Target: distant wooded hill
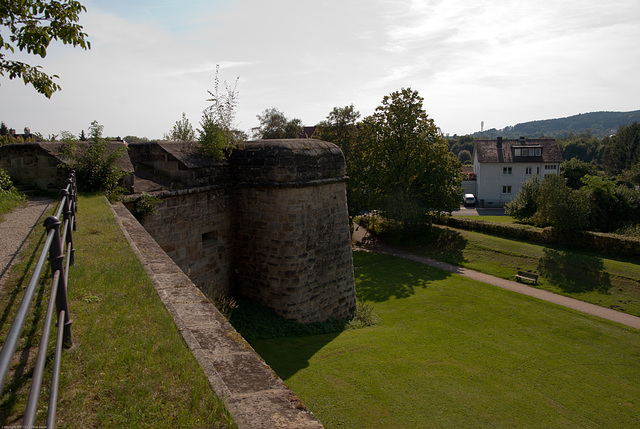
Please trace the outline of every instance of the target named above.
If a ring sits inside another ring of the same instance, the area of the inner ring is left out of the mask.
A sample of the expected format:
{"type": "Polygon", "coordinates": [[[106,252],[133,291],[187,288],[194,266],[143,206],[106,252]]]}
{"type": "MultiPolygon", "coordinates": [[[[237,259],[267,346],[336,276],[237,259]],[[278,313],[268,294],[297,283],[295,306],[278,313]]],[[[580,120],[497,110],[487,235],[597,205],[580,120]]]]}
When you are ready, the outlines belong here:
{"type": "Polygon", "coordinates": [[[590,130],[593,137],[601,138],[614,134],[621,125],[628,125],[634,122],[640,123],[640,110],[627,112],[595,112],[576,115],[564,118],[534,121],[522,123],[499,130],[495,128],[472,134],[473,137],[482,138],[495,138],[499,136],[506,138],[526,137],[531,138],[545,137],[556,138],[565,138],[571,134],[576,135],[590,130]]]}

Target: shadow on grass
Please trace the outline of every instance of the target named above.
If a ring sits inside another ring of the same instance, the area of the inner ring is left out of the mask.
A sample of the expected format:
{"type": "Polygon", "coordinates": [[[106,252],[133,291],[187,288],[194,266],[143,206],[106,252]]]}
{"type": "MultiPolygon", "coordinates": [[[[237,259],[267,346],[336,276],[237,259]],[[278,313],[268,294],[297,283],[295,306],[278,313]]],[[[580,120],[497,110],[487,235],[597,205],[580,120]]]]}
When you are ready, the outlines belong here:
{"type": "Polygon", "coordinates": [[[564,292],[573,293],[596,291],[603,293],[608,293],[611,287],[610,276],[605,270],[604,263],[602,259],[595,256],[568,251],[549,249],[544,249],[544,256],[540,259],[538,267],[540,274],[550,282],[561,288],[564,292]]]}
{"type": "Polygon", "coordinates": [[[355,274],[357,289],[357,297],[359,301],[382,302],[386,301],[392,298],[399,299],[407,298],[413,296],[417,289],[424,289],[428,287],[431,282],[442,280],[452,275],[448,272],[425,266],[418,276],[415,272],[415,267],[411,270],[403,268],[411,264],[416,264],[415,262],[399,259],[395,259],[386,263],[382,262],[374,266],[364,267],[356,270],[355,274]]]}
{"type": "Polygon", "coordinates": [[[278,316],[274,311],[251,301],[239,300],[239,306],[232,314],[230,321],[234,327],[251,345],[256,351],[283,380],[285,380],[308,366],[309,359],[339,335],[345,328],[349,321],[345,320],[335,319],[320,323],[301,324],[278,316]]]}

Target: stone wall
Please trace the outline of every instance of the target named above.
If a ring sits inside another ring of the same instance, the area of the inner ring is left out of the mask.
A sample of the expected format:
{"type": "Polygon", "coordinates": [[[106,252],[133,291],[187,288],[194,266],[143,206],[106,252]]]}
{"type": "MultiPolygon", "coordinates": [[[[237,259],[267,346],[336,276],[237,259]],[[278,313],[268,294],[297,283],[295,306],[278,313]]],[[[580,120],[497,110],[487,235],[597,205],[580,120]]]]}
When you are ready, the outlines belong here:
{"type": "Polygon", "coordinates": [[[63,189],[66,185],[66,181],[69,171],[59,167],[61,161],[57,156],[57,152],[55,146],[52,151],[52,143],[19,143],[0,146],[0,167],[8,172],[15,184],[19,186],[30,187],[36,187],[40,189],[56,191],[63,189]]]}
{"type": "Polygon", "coordinates": [[[342,152],[334,144],[313,140],[271,140],[242,143],[232,154],[228,162],[216,163],[200,161],[184,144],[150,143],[131,145],[130,156],[137,171],[152,169],[155,176],[171,177],[173,186],[186,186],[185,190],[156,192],[161,199],[157,213],[142,223],[158,243],[204,292],[210,295],[217,291],[239,294],[273,309],[283,317],[304,323],[351,317],[356,310],[355,293],[346,192],[345,160],[342,152]]]}
{"type": "Polygon", "coordinates": [[[143,225],[161,247],[201,290],[210,297],[217,292],[231,294],[232,284],[232,264],[233,240],[232,205],[230,195],[231,189],[224,188],[194,189],[160,193],[156,195],[162,199],[156,207],[158,213],[145,219],[143,225]]]}

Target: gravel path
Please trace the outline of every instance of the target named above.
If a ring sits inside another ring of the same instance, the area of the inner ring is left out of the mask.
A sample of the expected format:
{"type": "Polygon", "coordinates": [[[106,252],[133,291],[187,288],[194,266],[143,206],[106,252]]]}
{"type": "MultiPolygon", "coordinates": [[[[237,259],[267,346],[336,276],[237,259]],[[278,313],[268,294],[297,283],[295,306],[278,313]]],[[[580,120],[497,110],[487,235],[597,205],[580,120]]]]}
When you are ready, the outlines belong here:
{"type": "Polygon", "coordinates": [[[0,289],[2,288],[6,279],[10,268],[18,259],[20,252],[24,249],[28,237],[32,232],[42,228],[46,213],[56,203],[48,198],[32,198],[32,199],[12,212],[4,215],[4,221],[0,223],[0,289]]]}
{"type": "Polygon", "coordinates": [[[640,329],[640,317],[631,315],[564,296],[555,294],[538,288],[527,286],[519,282],[507,280],[435,260],[386,245],[377,240],[364,228],[357,225],[354,234],[354,241],[360,244],[360,248],[407,259],[422,263],[489,284],[567,307],[579,311],[629,326],[636,329],[640,329]]]}

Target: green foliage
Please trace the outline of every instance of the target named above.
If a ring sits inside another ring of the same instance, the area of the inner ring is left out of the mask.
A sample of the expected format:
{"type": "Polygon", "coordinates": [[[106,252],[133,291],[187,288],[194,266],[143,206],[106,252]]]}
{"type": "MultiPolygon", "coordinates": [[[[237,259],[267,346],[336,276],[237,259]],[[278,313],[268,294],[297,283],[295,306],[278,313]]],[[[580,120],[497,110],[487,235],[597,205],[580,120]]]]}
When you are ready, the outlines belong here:
{"type": "Polygon", "coordinates": [[[181,120],[176,122],[172,129],[169,133],[164,135],[165,140],[173,141],[177,141],[190,142],[195,140],[195,133],[192,126],[187,118],[185,113],[183,111],[181,120]]]}
{"type": "Polygon", "coordinates": [[[0,191],[8,191],[14,189],[13,183],[10,176],[5,170],[1,169],[0,170],[0,191]]]}
{"type": "Polygon", "coordinates": [[[11,212],[18,206],[26,201],[26,197],[16,189],[8,173],[2,169],[0,169],[0,222],[2,219],[2,215],[11,212]]]}
{"type": "Polygon", "coordinates": [[[150,195],[143,191],[134,202],[132,213],[140,222],[144,222],[147,217],[153,215],[157,213],[157,205],[161,200],[157,197],[150,195]]]}
{"type": "Polygon", "coordinates": [[[334,143],[339,146],[345,156],[347,164],[347,175],[353,156],[351,147],[355,145],[358,138],[358,129],[357,122],[360,116],[360,112],[356,111],[353,105],[349,105],[342,108],[334,107],[325,120],[318,123],[314,134],[314,138],[334,143]]]}
{"type": "Polygon", "coordinates": [[[589,129],[588,131],[577,134],[571,133],[567,136],[557,140],[558,145],[565,160],[571,160],[576,159],[588,163],[600,163],[602,159],[602,155],[604,151],[604,145],[602,140],[593,135],[589,129]]]}
{"type": "MultiPolygon", "coordinates": [[[[360,134],[357,121],[360,116],[360,112],[356,111],[353,105],[349,105],[342,108],[334,107],[325,120],[317,124],[313,137],[322,140],[331,142],[337,145],[342,151],[345,157],[347,175],[352,178],[359,165],[359,161],[356,157],[353,148],[357,145],[360,134]]],[[[358,193],[354,193],[354,182],[351,180],[347,182],[347,196],[349,203],[349,210],[351,214],[358,214],[367,207],[358,198],[358,193]]]]}
{"type": "Polygon", "coordinates": [[[566,231],[581,230],[585,228],[588,223],[588,213],[585,199],[579,192],[568,187],[565,183],[564,178],[559,175],[553,174],[544,178],[541,184],[540,193],[536,201],[538,207],[536,212],[533,217],[535,225],[540,227],[551,226],[555,228],[559,231],[566,231]]]}
{"type": "Polygon", "coordinates": [[[462,165],[470,165],[472,162],[472,156],[470,151],[465,149],[466,150],[461,150],[458,154],[458,159],[462,165]]]}
{"type": "Polygon", "coordinates": [[[53,93],[62,88],[53,80],[58,75],[49,75],[41,71],[41,67],[6,58],[6,52],[15,53],[16,48],[21,51],[44,58],[50,43],[54,40],[84,49],[90,49],[90,43],[86,40],[87,34],[83,32],[83,27],[78,22],[80,13],[86,12],[85,6],[74,0],[47,1],[43,0],[24,0],[20,1],[3,1],[0,5],[0,24],[2,28],[8,30],[9,37],[0,34],[0,75],[8,74],[9,79],[22,78],[25,84],[30,84],[40,93],[50,98],[53,93]]]}
{"type": "Polygon", "coordinates": [[[111,146],[107,140],[102,137],[103,127],[97,121],[93,121],[90,127],[88,142],[77,143],[69,132],[63,132],[63,140],[65,144],[62,151],[63,156],[69,159],[70,163],[69,168],[75,170],[79,191],[97,191],[104,192],[110,199],[121,193],[120,182],[126,174],[116,163],[119,158],[125,155],[127,149],[123,146],[115,148],[111,146]]]}
{"type": "Polygon", "coordinates": [[[595,165],[588,163],[577,158],[572,158],[565,161],[560,165],[560,173],[566,180],[566,184],[573,189],[578,189],[582,187],[583,183],[581,179],[587,175],[595,176],[599,173],[595,165]]]}
{"type": "Polygon", "coordinates": [[[380,210],[387,217],[407,223],[419,223],[427,220],[439,211],[450,211],[460,205],[461,166],[455,155],[449,152],[447,143],[432,120],[423,109],[423,98],[409,88],[385,96],[373,115],[364,119],[361,125],[361,136],[358,143],[354,148],[354,158],[357,162],[351,172],[355,197],[370,210],[380,210]]]}
{"type": "Polygon", "coordinates": [[[509,202],[505,204],[505,213],[511,216],[517,220],[524,223],[532,223],[534,214],[535,214],[538,208],[537,200],[540,194],[541,186],[541,181],[536,175],[530,179],[522,183],[519,193],[509,202]]]}
{"type": "Polygon", "coordinates": [[[626,126],[621,126],[614,135],[604,140],[606,145],[603,157],[603,162],[608,173],[611,174],[618,174],[624,170],[630,169],[631,167],[640,162],[640,123],[635,122],[626,126]]]}
{"type": "Polygon", "coordinates": [[[225,83],[226,94],[222,94],[219,90],[219,66],[216,66],[216,72],[214,82],[214,91],[207,91],[211,98],[206,100],[212,103],[204,112],[200,123],[201,129],[198,129],[198,141],[200,145],[200,152],[205,156],[217,160],[221,160],[224,156],[229,154],[244,137],[242,133],[234,129],[235,113],[238,94],[236,89],[239,78],[236,78],[235,84],[231,87],[225,83]]]}
{"type": "Polygon", "coordinates": [[[254,138],[263,139],[296,139],[301,137],[303,130],[302,120],[296,118],[292,119],[288,119],[284,114],[275,108],[272,108],[264,110],[262,115],[256,115],[260,123],[259,127],[253,128],[252,130],[254,138]]]}

